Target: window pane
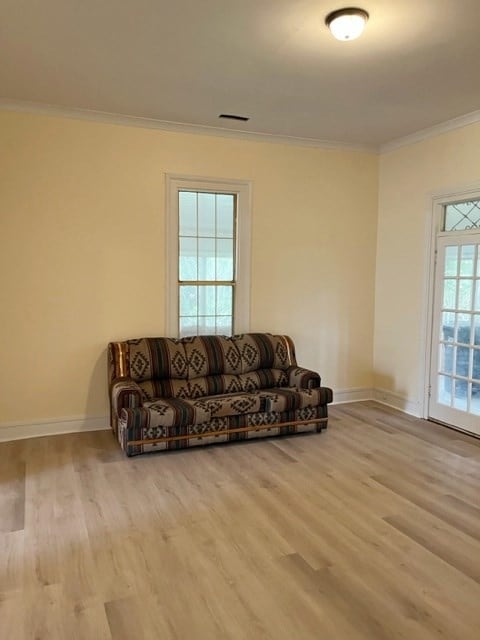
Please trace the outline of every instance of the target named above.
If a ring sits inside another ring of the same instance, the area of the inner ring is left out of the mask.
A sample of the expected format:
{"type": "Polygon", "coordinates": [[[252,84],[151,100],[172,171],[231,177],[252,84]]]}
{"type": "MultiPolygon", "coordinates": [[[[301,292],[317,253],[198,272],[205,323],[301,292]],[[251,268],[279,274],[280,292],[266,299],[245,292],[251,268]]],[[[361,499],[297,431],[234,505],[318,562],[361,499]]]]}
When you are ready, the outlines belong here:
{"type": "Polygon", "coordinates": [[[467,402],[468,382],[464,380],[455,380],[455,385],[454,383],[455,391],[453,401],[454,408],[465,411],[467,410],[467,402]]]}
{"type": "Polygon", "coordinates": [[[197,280],[197,242],[195,238],[180,238],[179,243],[179,280],[197,280]]]}
{"type": "Polygon", "coordinates": [[[226,336],[232,335],[232,320],[231,316],[221,316],[216,318],[216,333],[220,335],[228,335],[226,336]]]}
{"type": "Polygon", "coordinates": [[[480,280],[477,280],[476,283],[475,302],[474,308],[476,311],[480,311],[480,280]]]}
{"type": "Polygon", "coordinates": [[[198,235],[201,237],[207,237],[211,238],[215,237],[215,194],[209,193],[198,193],[198,235]]]}
{"type": "Polygon", "coordinates": [[[438,378],[438,402],[445,405],[450,406],[452,398],[452,378],[445,376],[440,375],[438,378]]]}
{"type": "Polygon", "coordinates": [[[197,196],[195,192],[179,192],[179,236],[195,236],[197,232],[196,200],[197,196]]]}
{"type": "Polygon", "coordinates": [[[217,286],[217,294],[216,315],[233,315],[232,300],[232,286],[217,286]]]}
{"type": "Polygon", "coordinates": [[[233,280],[234,268],[234,249],[233,240],[227,239],[219,239],[217,242],[217,280],[233,280]]]}
{"type": "Polygon", "coordinates": [[[207,335],[211,335],[216,333],[215,329],[216,327],[215,316],[198,316],[198,330],[199,334],[207,335]]]}
{"type": "Polygon", "coordinates": [[[456,358],[456,374],[460,376],[468,377],[469,371],[469,359],[470,349],[467,347],[457,347],[456,358]]]}
{"type": "Polygon", "coordinates": [[[196,316],[198,312],[197,287],[193,286],[180,286],[180,316],[196,316]]]}
{"type": "Polygon", "coordinates": [[[457,231],[480,227],[480,201],[469,201],[471,202],[456,203],[445,206],[445,220],[444,231],[457,231]]]}
{"type": "Polygon", "coordinates": [[[203,238],[198,238],[198,251],[199,255],[198,262],[198,280],[216,280],[215,267],[215,255],[216,257],[215,248],[215,239],[203,238]]]}
{"type": "Polygon", "coordinates": [[[445,275],[450,276],[456,276],[458,269],[458,246],[447,246],[445,252],[445,275]]]}
{"type": "Polygon", "coordinates": [[[234,216],[235,198],[233,195],[217,194],[217,237],[233,238],[234,234],[234,216]]]}
{"type": "Polygon", "coordinates": [[[473,276],[474,272],[475,245],[463,245],[462,248],[460,270],[460,276],[473,276]]]}
{"type": "Polygon", "coordinates": [[[216,286],[200,286],[198,298],[199,298],[198,307],[198,311],[199,315],[203,315],[208,316],[215,314],[216,298],[216,286]]]}
{"type": "Polygon", "coordinates": [[[185,317],[180,317],[180,337],[196,335],[198,334],[197,323],[197,318],[185,317]]]}

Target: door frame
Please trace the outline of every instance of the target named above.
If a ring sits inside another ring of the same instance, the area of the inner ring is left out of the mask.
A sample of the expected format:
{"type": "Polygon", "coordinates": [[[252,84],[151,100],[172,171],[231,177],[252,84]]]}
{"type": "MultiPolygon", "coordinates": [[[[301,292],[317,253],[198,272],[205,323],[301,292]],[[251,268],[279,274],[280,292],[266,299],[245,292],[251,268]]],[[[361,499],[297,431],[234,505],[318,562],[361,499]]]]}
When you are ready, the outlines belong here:
{"type": "Polygon", "coordinates": [[[427,221],[425,232],[426,258],[423,303],[423,326],[422,331],[424,348],[419,351],[423,354],[420,364],[420,383],[421,387],[419,397],[423,399],[421,411],[421,417],[428,420],[430,395],[430,387],[433,341],[435,281],[437,257],[437,236],[441,228],[444,206],[450,203],[465,200],[475,200],[480,199],[480,181],[463,187],[459,186],[446,190],[431,192],[428,197],[428,206],[427,221]]]}

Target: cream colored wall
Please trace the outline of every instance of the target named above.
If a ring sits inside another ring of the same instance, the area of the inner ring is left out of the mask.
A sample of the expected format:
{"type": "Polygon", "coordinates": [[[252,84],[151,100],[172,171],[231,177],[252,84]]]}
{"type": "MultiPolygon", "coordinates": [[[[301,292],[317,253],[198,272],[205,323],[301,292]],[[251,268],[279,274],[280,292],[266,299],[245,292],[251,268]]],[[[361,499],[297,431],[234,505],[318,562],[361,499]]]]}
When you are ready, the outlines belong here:
{"type": "Polygon", "coordinates": [[[398,394],[407,400],[409,409],[421,414],[424,390],[423,380],[426,333],[425,321],[428,254],[427,240],[433,193],[449,190],[456,191],[474,184],[480,185],[480,125],[476,124],[441,135],[382,155],[380,161],[378,239],[376,278],[375,348],[374,354],[375,386],[398,394]]]}
{"type": "Polygon", "coordinates": [[[0,249],[2,364],[0,371],[0,424],[75,416],[104,416],[106,412],[105,349],[108,340],[147,335],[163,335],[165,323],[165,205],[164,180],[165,172],[253,180],[251,329],[290,333],[296,341],[299,363],[321,371],[325,383],[337,389],[372,386],[374,282],[378,167],[376,156],[366,153],[305,148],[169,132],[29,114],[2,112],[0,116],[0,208],[1,222],[0,249]]]}

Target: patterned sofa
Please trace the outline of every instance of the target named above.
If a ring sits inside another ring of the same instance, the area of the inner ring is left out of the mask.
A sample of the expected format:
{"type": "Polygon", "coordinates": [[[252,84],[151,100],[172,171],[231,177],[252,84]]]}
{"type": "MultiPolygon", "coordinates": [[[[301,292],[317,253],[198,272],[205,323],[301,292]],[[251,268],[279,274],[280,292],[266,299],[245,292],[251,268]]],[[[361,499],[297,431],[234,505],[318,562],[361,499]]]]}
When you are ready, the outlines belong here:
{"type": "Polygon", "coordinates": [[[195,445],[242,440],[254,437],[313,431],[319,432],[327,426],[327,404],[332,401],[332,389],[320,386],[320,377],[317,373],[297,366],[293,342],[288,336],[253,333],[230,337],[214,336],[198,336],[179,339],[163,338],[145,338],[110,343],[108,347],[111,426],[127,456],[153,451],[179,449],[195,445]]]}

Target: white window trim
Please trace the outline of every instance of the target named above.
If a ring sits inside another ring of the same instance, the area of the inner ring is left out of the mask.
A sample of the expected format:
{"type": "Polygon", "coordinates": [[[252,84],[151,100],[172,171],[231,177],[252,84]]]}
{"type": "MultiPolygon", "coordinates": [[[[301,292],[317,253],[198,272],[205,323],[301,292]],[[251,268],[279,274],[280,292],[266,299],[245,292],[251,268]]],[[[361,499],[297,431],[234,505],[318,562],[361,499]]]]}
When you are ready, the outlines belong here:
{"type": "Polygon", "coordinates": [[[186,175],[166,174],[166,331],[166,335],[177,338],[179,333],[178,324],[179,297],[178,282],[178,193],[182,190],[237,194],[237,223],[236,278],[233,329],[233,333],[241,333],[249,331],[250,325],[250,283],[251,261],[251,219],[252,185],[251,181],[230,180],[186,175]]]}

